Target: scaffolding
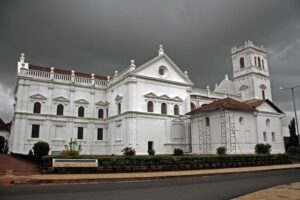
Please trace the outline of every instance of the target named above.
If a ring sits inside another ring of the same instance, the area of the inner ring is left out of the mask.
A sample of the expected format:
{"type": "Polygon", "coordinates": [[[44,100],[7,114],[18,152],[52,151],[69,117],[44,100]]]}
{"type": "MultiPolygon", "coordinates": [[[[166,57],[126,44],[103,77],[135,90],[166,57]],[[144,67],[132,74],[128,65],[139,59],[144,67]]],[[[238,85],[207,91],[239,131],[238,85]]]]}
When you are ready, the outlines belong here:
{"type": "Polygon", "coordinates": [[[211,152],[211,137],[209,127],[207,126],[206,125],[204,120],[203,117],[199,117],[198,123],[199,141],[199,152],[205,154],[210,154],[211,152]]]}
{"type": "Polygon", "coordinates": [[[227,149],[228,153],[236,153],[236,149],[237,141],[235,127],[234,114],[231,112],[226,111],[228,110],[225,110],[221,111],[221,146],[225,147],[227,149]]]}

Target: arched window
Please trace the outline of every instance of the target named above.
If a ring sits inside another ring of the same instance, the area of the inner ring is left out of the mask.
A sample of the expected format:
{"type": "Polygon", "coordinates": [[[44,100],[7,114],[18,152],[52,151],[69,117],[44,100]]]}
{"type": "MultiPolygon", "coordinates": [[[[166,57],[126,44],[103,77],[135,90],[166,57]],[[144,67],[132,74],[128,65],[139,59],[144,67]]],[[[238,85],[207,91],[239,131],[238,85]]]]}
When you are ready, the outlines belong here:
{"type": "Polygon", "coordinates": [[[197,107],[196,106],[195,104],[191,102],[191,110],[193,110],[197,107]]]}
{"type": "Polygon", "coordinates": [[[101,119],[104,117],[104,113],[103,109],[99,109],[98,112],[98,118],[101,119]]]}
{"type": "Polygon", "coordinates": [[[78,117],[84,117],[84,107],[80,106],[78,109],[78,117]]]}
{"type": "Polygon", "coordinates": [[[174,105],[174,115],[179,115],[179,106],[178,105],[174,105]]]}
{"type": "Polygon", "coordinates": [[[262,90],[262,98],[265,99],[265,92],[266,91],[262,90]]]}
{"type": "Polygon", "coordinates": [[[59,115],[64,115],[64,106],[61,104],[60,103],[57,107],[57,110],[56,114],[59,115]]]}
{"type": "Polygon", "coordinates": [[[240,59],[240,68],[244,68],[245,66],[244,62],[244,58],[242,56],[240,59]]]}
{"type": "Polygon", "coordinates": [[[258,67],[261,68],[261,60],[259,56],[258,59],[258,67]]]}
{"type": "Polygon", "coordinates": [[[121,103],[118,103],[118,114],[121,114],[121,103]]]}
{"type": "Polygon", "coordinates": [[[262,68],[264,69],[264,59],[262,58],[261,60],[262,64],[262,68]]]}
{"type": "Polygon", "coordinates": [[[153,102],[151,101],[150,100],[147,104],[147,112],[153,112],[153,102]]]}
{"type": "Polygon", "coordinates": [[[41,112],[41,103],[37,102],[34,103],[33,113],[37,113],[40,114],[41,112]]]}
{"type": "Polygon", "coordinates": [[[167,114],[167,104],[166,103],[162,103],[161,106],[161,114],[167,114]]]}

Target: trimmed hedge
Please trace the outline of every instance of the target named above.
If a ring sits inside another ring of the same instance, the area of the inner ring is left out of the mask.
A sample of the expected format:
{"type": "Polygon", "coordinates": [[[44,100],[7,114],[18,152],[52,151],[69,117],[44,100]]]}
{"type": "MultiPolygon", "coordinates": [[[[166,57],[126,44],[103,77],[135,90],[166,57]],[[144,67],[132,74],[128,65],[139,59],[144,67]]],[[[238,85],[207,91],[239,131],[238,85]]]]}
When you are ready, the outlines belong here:
{"type": "Polygon", "coordinates": [[[201,169],[216,168],[235,167],[258,166],[262,165],[283,164],[287,164],[291,163],[289,156],[285,154],[272,154],[270,155],[226,155],[222,156],[212,155],[199,155],[177,156],[166,155],[146,156],[96,156],[82,155],[74,157],[51,156],[47,156],[43,157],[43,162],[45,167],[51,168],[52,164],[52,158],[94,159],[98,159],[99,164],[98,169],[99,172],[123,172],[146,171],[180,170],[201,169]]]}

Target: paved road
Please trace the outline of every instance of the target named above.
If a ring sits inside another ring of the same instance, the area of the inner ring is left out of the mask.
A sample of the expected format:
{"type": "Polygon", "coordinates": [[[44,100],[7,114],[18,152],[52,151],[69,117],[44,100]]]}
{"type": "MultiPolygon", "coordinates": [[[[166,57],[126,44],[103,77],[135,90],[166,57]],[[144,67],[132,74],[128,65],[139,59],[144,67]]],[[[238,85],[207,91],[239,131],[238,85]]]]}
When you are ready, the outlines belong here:
{"type": "Polygon", "coordinates": [[[221,175],[202,177],[195,177],[177,178],[161,180],[132,182],[108,183],[79,184],[49,185],[29,185],[4,187],[0,188],[0,199],[9,200],[13,199],[28,200],[86,200],[93,199],[116,200],[128,199],[131,200],[148,200],[159,199],[173,200],[182,199],[186,200],[193,199],[203,199],[207,200],[218,199],[229,199],[237,196],[277,185],[300,181],[300,169],[288,170],[250,173],[244,174],[221,175]]]}

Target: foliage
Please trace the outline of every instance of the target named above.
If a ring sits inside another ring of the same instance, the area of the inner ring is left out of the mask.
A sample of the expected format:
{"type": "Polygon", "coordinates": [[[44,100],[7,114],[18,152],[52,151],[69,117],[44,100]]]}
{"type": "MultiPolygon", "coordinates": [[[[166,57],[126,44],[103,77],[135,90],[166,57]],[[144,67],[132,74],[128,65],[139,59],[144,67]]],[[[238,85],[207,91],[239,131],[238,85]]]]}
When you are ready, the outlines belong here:
{"type": "Polygon", "coordinates": [[[77,139],[73,140],[72,141],[72,137],[68,145],[65,145],[65,151],[64,149],[61,153],[62,156],[77,156],[81,153],[82,149],[82,145],[75,140],[77,139]]]}
{"type": "Polygon", "coordinates": [[[5,151],[6,141],[4,137],[0,136],[0,153],[4,153],[5,151]]]}
{"type": "Polygon", "coordinates": [[[290,122],[290,124],[288,126],[290,135],[289,142],[288,146],[294,146],[299,147],[299,143],[298,138],[296,134],[295,118],[293,118],[290,122]]]}
{"type": "Polygon", "coordinates": [[[156,150],[150,149],[147,151],[148,155],[153,156],[155,155],[155,151],[156,150]]]}
{"type": "Polygon", "coordinates": [[[136,153],[135,149],[134,149],[131,147],[127,147],[125,148],[120,152],[123,152],[123,155],[128,156],[134,156],[136,153]]]}
{"type": "Polygon", "coordinates": [[[220,155],[225,155],[227,150],[225,147],[220,147],[218,148],[217,149],[217,154],[220,155]]]}
{"type": "Polygon", "coordinates": [[[289,146],[287,150],[287,153],[290,155],[296,155],[300,154],[300,148],[295,146],[289,146]]]}
{"type": "Polygon", "coordinates": [[[149,169],[154,166],[172,166],[175,168],[169,168],[169,170],[178,169],[194,169],[223,167],[244,166],[249,166],[287,163],[291,162],[288,155],[284,154],[273,154],[269,155],[265,154],[251,154],[247,155],[224,155],[220,156],[216,155],[187,155],[183,156],[163,155],[150,156],[146,155],[128,156],[117,155],[113,156],[96,156],[90,155],[68,156],[47,156],[43,157],[44,165],[48,167],[52,165],[52,158],[89,159],[98,159],[99,166],[103,168],[122,168],[122,169],[126,166],[145,166],[149,169]]]}
{"type": "Polygon", "coordinates": [[[48,155],[50,148],[48,143],[43,141],[38,141],[40,142],[35,143],[33,147],[33,151],[36,158],[37,157],[39,159],[41,159],[43,156],[48,155]]]}
{"type": "Polygon", "coordinates": [[[30,158],[34,157],[33,150],[31,148],[28,153],[28,155],[30,158]]]}
{"type": "Polygon", "coordinates": [[[258,143],[260,144],[256,144],[255,149],[255,153],[258,154],[270,154],[271,152],[271,146],[272,145],[268,144],[258,143]]]}
{"type": "Polygon", "coordinates": [[[176,156],[183,156],[184,154],[183,150],[179,148],[175,148],[174,151],[173,155],[176,156]]]}

